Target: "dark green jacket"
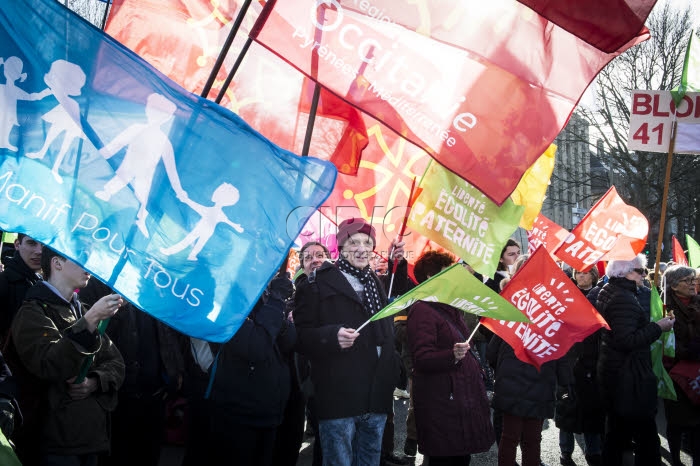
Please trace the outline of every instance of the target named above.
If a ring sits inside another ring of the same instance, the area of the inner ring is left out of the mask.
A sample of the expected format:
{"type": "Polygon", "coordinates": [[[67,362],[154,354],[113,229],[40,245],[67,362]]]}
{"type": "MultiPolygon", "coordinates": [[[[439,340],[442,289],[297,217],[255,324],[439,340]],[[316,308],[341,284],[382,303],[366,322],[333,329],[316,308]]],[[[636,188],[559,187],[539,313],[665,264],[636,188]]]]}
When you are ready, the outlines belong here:
{"type": "MultiPolygon", "coordinates": [[[[41,400],[27,400],[31,403],[39,401],[41,408],[36,415],[41,418],[34,420],[41,424],[41,436],[36,445],[44,454],[75,455],[109,451],[110,442],[109,413],[117,405],[117,391],[124,379],[124,363],[120,353],[107,336],[87,331],[85,318],[76,318],[68,303],[46,286],[43,281],[29,289],[24,303],[15,317],[11,330],[12,343],[18,357],[30,375],[39,380],[42,388],[38,395],[41,400]],[[98,389],[83,400],[72,400],[67,393],[67,380],[78,375],[83,362],[90,354],[95,357],[87,376],[98,378],[98,389]]],[[[22,397],[19,402],[24,407],[22,397]]]]}

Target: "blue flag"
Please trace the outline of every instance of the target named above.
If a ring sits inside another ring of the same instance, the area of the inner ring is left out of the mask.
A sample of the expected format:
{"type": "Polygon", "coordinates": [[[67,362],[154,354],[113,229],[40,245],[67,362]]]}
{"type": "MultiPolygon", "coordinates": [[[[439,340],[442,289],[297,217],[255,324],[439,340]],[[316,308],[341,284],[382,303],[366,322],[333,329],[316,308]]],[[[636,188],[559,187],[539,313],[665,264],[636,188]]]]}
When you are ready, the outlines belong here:
{"type": "Polygon", "coordinates": [[[230,111],[182,89],[130,51],[53,0],[16,0],[0,2],[0,229],[26,233],[78,263],[143,310],[188,335],[214,342],[227,341],[237,330],[284,259],[307,219],[332,191],[337,173],[332,164],[309,157],[299,157],[274,145],[230,111]]]}

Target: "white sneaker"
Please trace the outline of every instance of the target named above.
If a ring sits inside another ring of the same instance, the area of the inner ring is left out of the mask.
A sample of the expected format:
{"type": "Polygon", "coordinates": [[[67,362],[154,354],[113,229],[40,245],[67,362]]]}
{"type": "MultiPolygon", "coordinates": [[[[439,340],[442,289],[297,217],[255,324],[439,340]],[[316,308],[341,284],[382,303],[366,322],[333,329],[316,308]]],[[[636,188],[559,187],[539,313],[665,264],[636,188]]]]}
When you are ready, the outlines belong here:
{"type": "Polygon", "coordinates": [[[410,398],[408,391],[397,388],[395,388],[393,395],[394,397],[398,398],[402,398],[406,399],[410,398]]]}

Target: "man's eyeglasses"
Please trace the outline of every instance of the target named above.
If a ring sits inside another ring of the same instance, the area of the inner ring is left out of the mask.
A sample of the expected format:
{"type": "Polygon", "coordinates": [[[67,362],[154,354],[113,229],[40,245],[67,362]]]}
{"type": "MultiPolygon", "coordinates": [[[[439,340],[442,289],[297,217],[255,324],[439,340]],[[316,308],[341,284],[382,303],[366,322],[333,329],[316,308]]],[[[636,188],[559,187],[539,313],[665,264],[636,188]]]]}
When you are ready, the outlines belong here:
{"type": "Polygon", "coordinates": [[[633,271],[641,275],[642,276],[646,276],[647,274],[647,273],[646,269],[642,268],[634,268],[633,271]]]}
{"type": "Polygon", "coordinates": [[[690,286],[694,285],[699,281],[697,280],[699,279],[690,277],[679,281],[682,282],[683,282],[690,286]]]}

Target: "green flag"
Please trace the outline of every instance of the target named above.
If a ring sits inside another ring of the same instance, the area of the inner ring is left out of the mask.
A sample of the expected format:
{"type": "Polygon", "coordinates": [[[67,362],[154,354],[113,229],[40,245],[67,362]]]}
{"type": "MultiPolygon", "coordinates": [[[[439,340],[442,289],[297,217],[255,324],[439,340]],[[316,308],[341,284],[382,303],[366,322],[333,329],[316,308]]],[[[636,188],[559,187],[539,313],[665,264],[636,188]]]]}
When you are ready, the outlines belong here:
{"type": "MultiPolygon", "coordinates": [[[[671,331],[662,333],[661,337],[651,344],[652,367],[657,379],[657,392],[659,397],[672,400],[676,400],[677,398],[671,377],[670,376],[663,365],[663,358],[664,354],[670,357],[675,356],[675,334],[671,331]],[[666,346],[669,341],[673,349],[673,355],[669,354],[666,346]]],[[[662,301],[655,286],[652,286],[651,297],[651,321],[655,322],[663,318],[664,314],[662,301]]]]}
{"type": "Polygon", "coordinates": [[[674,100],[677,106],[683,97],[688,92],[700,92],[700,41],[693,32],[691,35],[686,51],[680,85],[671,91],[674,100]]]}
{"type": "Polygon", "coordinates": [[[690,236],[686,234],[686,244],[688,248],[688,254],[689,266],[695,268],[700,268],[700,245],[690,236]]]}
{"type": "Polygon", "coordinates": [[[370,321],[378,320],[395,314],[409,307],[419,300],[444,303],[460,309],[465,312],[500,320],[522,322],[530,322],[528,318],[511,304],[476,278],[460,264],[455,264],[432,277],[394,301],[373,316],[370,321]]]}
{"type": "Polygon", "coordinates": [[[0,432],[0,463],[4,466],[22,466],[11,445],[1,430],[0,432]]]}
{"type": "Polygon", "coordinates": [[[5,243],[14,243],[14,242],[17,237],[17,233],[6,232],[2,232],[2,242],[5,243]]]}
{"type": "Polygon", "coordinates": [[[412,207],[408,223],[409,228],[435,242],[463,259],[475,270],[484,275],[492,277],[496,271],[501,251],[510,236],[517,228],[524,211],[525,206],[516,206],[509,197],[500,207],[488,198],[476,188],[458,176],[436,163],[431,163],[419,184],[422,190],[412,207]]]}

